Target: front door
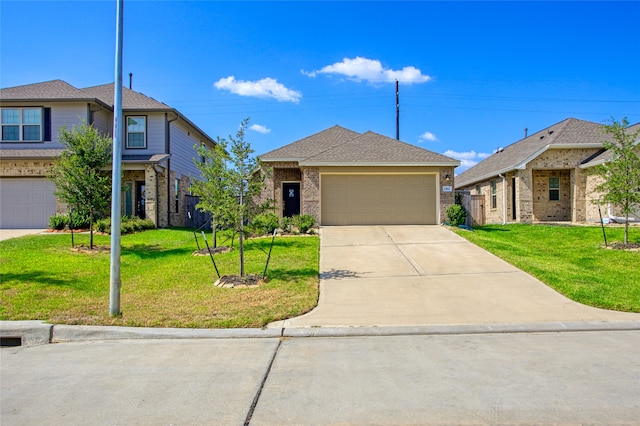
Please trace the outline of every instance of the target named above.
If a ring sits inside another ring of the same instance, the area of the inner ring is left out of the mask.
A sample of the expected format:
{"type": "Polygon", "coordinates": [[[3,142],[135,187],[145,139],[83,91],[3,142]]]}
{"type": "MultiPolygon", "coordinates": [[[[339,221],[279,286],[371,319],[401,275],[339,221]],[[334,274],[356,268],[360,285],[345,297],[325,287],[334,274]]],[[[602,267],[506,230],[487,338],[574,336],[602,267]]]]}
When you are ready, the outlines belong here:
{"type": "Polygon", "coordinates": [[[300,185],[299,181],[294,183],[283,183],[283,217],[290,217],[300,214],[300,185]]]}
{"type": "Polygon", "coordinates": [[[136,181],[136,192],[135,196],[136,202],[136,216],[144,220],[146,216],[145,213],[145,181],[136,181]]]}

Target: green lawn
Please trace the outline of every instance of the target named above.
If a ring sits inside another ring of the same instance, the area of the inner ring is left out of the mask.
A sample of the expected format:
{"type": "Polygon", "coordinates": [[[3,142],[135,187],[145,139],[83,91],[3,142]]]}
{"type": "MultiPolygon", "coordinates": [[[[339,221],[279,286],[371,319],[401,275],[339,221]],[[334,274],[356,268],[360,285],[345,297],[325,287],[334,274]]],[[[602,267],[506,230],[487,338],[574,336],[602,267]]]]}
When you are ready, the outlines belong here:
{"type": "MultiPolygon", "coordinates": [[[[601,227],[525,225],[513,225],[488,225],[476,228],[471,232],[456,228],[455,232],[541,280],[559,292],[578,302],[597,307],[621,311],[640,312],[640,252],[605,249],[601,227]]],[[[607,241],[623,241],[623,227],[606,227],[607,241]]],[[[640,227],[632,227],[629,232],[629,242],[640,242],[640,227]]]]}
{"type": "MultiPolygon", "coordinates": [[[[319,240],[318,236],[276,237],[267,275],[270,281],[256,288],[228,289],[214,287],[216,274],[209,256],[191,256],[197,247],[191,230],[163,229],[122,236],[121,263],[121,301],[122,317],[109,316],[109,283],[110,255],[108,251],[90,254],[71,251],[69,234],[37,235],[0,242],[0,320],[44,320],[51,323],[66,324],[212,328],[231,327],[261,327],[272,321],[299,315],[308,311],[316,305],[318,297],[318,266],[319,240]]],[[[262,275],[272,238],[250,239],[245,243],[246,273],[262,275]]],[[[236,250],[214,256],[221,275],[239,274],[238,254],[236,250]]],[[[108,236],[97,235],[94,243],[106,247],[110,242],[108,236]]],[[[75,235],[76,244],[88,244],[89,235],[75,235]]]]}

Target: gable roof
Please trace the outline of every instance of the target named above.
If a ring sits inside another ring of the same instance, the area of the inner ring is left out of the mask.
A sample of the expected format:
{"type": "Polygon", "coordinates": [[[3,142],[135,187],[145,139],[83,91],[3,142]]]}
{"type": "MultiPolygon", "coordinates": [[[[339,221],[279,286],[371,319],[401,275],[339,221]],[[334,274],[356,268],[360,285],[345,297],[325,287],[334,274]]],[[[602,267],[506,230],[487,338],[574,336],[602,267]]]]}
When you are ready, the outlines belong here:
{"type": "MultiPolygon", "coordinates": [[[[136,91],[123,87],[122,90],[122,106],[123,110],[160,110],[165,111],[172,110],[174,109],[165,104],[136,91]]],[[[114,83],[110,83],[108,84],[100,85],[87,88],[81,89],[82,92],[87,94],[96,99],[100,100],[113,108],[114,102],[114,83]]]]}
{"type": "Polygon", "coordinates": [[[81,101],[94,102],[98,99],[82,91],[62,80],[53,80],[51,81],[43,82],[0,89],[0,98],[3,102],[28,101],[40,101],[44,100],[51,101],[81,101]]]}
{"type": "MultiPolygon", "coordinates": [[[[580,168],[588,168],[596,166],[604,163],[610,160],[613,156],[613,150],[607,150],[603,148],[603,149],[587,159],[580,164],[580,168]]],[[[640,130],[640,123],[626,127],[625,131],[632,134],[640,130]]],[[[635,141],[636,147],[640,144],[640,135],[639,138],[635,141]]]]}
{"type": "Polygon", "coordinates": [[[264,162],[289,161],[296,161],[302,166],[342,166],[346,165],[369,166],[458,166],[460,162],[452,158],[369,131],[361,134],[336,125],[330,128],[262,155],[259,158],[264,162]]]}
{"type": "Polygon", "coordinates": [[[601,148],[603,137],[600,124],[572,118],[567,119],[538,132],[500,150],[456,177],[456,187],[464,187],[516,169],[525,168],[528,163],[549,149],[586,148],[601,148]]]}
{"type": "MultiPolygon", "coordinates": [[[[111,83],[79,89],[60,79],[49,81],[0,89],[0,102],[38,101],[59,102],[71,101],[76,102],[93,102],[101,105],[112,112],[114,108],[114,83],[111,83]]],[[[122,110],[127,111],[145,111],[168,112],[172,113],[194,130],[202,135],[210,144],[215,144],[214,140],[196,125],[174,108],[136,91],[122,87],[122,110]]]]}
{"type": "Polygon", "coordinates": [[[271,151],[261,155],[260,157],[262,161],[301,161],[305,159],[316,155],[343,143],[360,135],[360,134],[337,125],[330,128],[271,151]]]}

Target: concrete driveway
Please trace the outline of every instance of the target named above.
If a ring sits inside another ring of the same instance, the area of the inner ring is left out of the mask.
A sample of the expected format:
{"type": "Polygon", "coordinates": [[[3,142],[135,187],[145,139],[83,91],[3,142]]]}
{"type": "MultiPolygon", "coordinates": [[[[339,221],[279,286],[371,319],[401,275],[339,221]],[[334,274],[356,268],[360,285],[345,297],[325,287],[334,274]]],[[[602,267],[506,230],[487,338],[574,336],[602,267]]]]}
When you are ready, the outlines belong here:
{"type": "Polygon", "coordinates": [[[640,320],[640,314],[624,313],[593,308],[573,302],[531,276],[440,226],[347,226],[341,227],[323,227],[320,231],[321,240],[320,259],[320,295],[318,307],[303,316],[271,324],[286,327],[395,326],[447,324],[495,324],[588,321],[594,322],[640,320]]]}
{"type": "Polygon", "coordinates": [[[46,229],[0,229],[0,241],[24,236],[29,235],[38,234],[42,233],[46,231],[46,229]]]}

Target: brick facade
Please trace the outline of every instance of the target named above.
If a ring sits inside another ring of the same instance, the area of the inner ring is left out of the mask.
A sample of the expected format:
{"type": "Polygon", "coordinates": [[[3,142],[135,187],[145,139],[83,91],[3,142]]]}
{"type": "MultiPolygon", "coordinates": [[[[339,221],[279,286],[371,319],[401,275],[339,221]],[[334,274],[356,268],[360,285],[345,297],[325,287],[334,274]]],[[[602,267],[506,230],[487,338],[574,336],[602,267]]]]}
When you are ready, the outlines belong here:
{"type": "Polygon", "coordinates": [[[541,221],[567,221],[574,222],[597,221],[597,208],[592,201],[595,197],[593,179],[586,170],[580,168],[581,163],[599,150],[594,148],[586,149],[549,149],[528,163],[525,168],[505,173],[504,177],[498,176],[460,189],[470,190],[472,194],[482,194],[485,198],[485,223],[499,223],[508,222],[531,223],[541,221]],[[549,181],[550,177],[559,178],[559,200],[550,200],[549,181]],[[492,181],[496,184],[496,204],[493,208],[491,189],[492,181]],[[513,201],[514,183],[515,185],[515,205],[513,201]]]}

